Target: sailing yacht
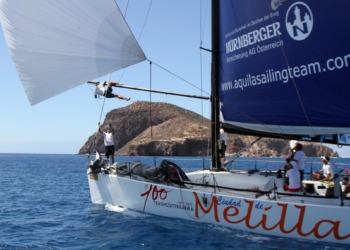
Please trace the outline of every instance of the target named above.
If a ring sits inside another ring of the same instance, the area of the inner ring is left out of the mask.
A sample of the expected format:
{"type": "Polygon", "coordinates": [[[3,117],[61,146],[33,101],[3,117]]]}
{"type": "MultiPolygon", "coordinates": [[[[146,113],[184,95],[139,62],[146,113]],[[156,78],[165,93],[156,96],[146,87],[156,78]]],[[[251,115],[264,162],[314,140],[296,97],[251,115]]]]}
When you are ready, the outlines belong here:
{"type": "MultiPolygon", "coordinates": [[[[150,168],[138,161],[105,165],[98,153],[95,160],[88,163],[87,173],[92,203],[117,205],[152,214],[218,225],[267,235],[350,244],[350,233],[348,216],[350,201],[343,196],[339,174],[329,183],[311,180],[303,181],[304,191],[291,193],[283,189],[284,180],[282,171],[263,175],[258,171],[226,171],[221,161],[219,128],[220,123],[227,132],[235,134],[344,145],[349,145],[350,121],[347,117],[350,101],[347,94],[349,77],[349,38],[346,31],[350,17],[347,12],[350,6],[347,0],[332,1],[244,0],[212,0],[212,53],[211,107],[212,163],[210,169],[186,173],[175,163],[165,160],[158,166],[150,168]],[[326,189],[334,192],[328,196],[326,189]]],[[[145,55],[113,0],[97,1],[22,1],[0,0],[0,17],[8,47],[29,100],[32,105],[86,82],[122,68],[145,60],[145,55]],[[85,75],[78,68],[85,68],[85,75]],[[94,15],[95,11],[104,15],[94,15]],[[56,61],[67,62],[63,65],[56,61]],[[38,33],[41,38],[38,44],[38,33]]]]}

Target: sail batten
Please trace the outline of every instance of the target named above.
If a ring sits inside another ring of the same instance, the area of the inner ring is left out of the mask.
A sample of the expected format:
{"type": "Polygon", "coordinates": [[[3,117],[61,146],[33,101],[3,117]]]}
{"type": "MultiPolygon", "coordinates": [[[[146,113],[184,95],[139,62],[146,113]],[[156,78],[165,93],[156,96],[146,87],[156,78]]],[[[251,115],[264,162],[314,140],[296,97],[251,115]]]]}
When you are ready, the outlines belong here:
{"type": "Polygon", "coordinates": [[[232,0],[220,2],[220,99],[222,116],[225,124],[263,134],[269,133],[277,138],[283,134],[305,136],[350,133],[350,120],[348,116],[350,112],[350,99],[348,94],[350,90],[350,39],[347,33],[350,17],[348,13],[350,2],[344,0],[340,0],[335,3],[328,1],[271,1],[232,0]]]}
{"type": "Polygon", "coordinates": [[[26,1],[22,0],[16,1],[0,0],[0,18],[7,45],[28,98],[31,105],[33,105],[91,80],[145,60],[145,56],[137,41],[130,30],[114,0],[98,1],[86,0],[68,1],[40,0],[26,1]]]}

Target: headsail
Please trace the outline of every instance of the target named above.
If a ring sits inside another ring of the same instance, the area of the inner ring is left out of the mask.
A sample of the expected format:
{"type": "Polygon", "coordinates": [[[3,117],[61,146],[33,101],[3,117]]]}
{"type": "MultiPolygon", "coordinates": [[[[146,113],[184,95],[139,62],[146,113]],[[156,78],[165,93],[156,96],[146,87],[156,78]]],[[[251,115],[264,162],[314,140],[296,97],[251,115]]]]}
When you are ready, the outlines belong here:
{"type": "Polygon", "coordinates": [[[335,134],[350,134],[350,97],[350,55],[348,30],[350,2],[345,0],[333,1],[286,1],[268,0],[264,1],[244,0],[220,1],[220,100],[222,105],[221,109],[225,126],[243,134],[250,134],[284,138],[296,137],[300,139],[337,143],[335,134]]]}
{"type": "Polygon", "coordinates": [[[0,0],[0,18],[9,50],[26,93],[31,105],[33,105],[93,79],[145,60],[145,55],[131,32],[114,0],[97,1],[93,0],[79,0],[75,1],[67,0],[33,0],[29,1],[23,0],[0,0]]]}

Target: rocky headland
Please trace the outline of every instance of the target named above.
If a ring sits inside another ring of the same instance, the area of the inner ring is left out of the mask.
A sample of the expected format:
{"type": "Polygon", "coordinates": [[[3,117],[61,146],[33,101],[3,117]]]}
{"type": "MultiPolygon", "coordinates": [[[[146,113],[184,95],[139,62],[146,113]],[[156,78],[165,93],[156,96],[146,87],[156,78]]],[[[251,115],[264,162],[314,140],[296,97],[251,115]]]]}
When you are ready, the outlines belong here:
{"type": "MultiPolygon", "coordinates": [[[[116,155],[145,156],[206,156],[211,154],[210,120],[205,118],[200,115],[193,112],[168,103],[152,103],[140,101],[125,107],[112,110],[108,113],[101,127],[104,131],[110,123],[115,131],[114,138],[116,155]]],[[[267,157],[271,156],[276,157],[286,156],[289,152],[289,141],[281,139],[277,139],[265,138],[256,143],[246,151],[241,154],[241,156],[252,157],[267,157]]],[[[256,138],[252,136],[242,136],[229,134],[227,140],[227,155],[232,155],[242,149],[256,138]]],[[[338,153],[327,147],[319,144],[313,143],[302,142],[305,154],[310,157],[315,156],[327,155],[333,157],[337,157],[338,153]]],[[[79,151],[79,154],[95,153],[94,144],[95,133],[93,133],[79,151]]],[[[104,152],[103,138],[102,134],[97,133],[95,144],[99,152],[104,152]]]]}

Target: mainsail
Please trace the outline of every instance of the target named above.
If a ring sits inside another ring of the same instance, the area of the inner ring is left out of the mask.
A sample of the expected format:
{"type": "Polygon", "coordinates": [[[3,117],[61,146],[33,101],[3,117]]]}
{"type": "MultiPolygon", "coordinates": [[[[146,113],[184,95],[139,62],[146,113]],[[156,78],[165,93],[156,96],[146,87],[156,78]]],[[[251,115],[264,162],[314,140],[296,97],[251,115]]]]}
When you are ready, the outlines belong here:
{"type": "Polygon", "coordinates": [[[246,0],[233,0],[229,1],[220,1],[220,58],[219,75],[221,111],[227,129],[238,133],[283,138],[293,138],[305,140],[343,144],[336,135],[346,134],[350,133],[350,121],[349,117],[350,105],[350,55],[348,30],[350,2],[345,0],[333,1],[284,1],[268,0],[264,1],[246,0]]]}
{"type": "Polygon", "coordinates": [[[2,27],[9,50],[31,106],[88,81],[142,61],[146,59],[142,50],[131,32],[114,0],[97,1],[93,0],[33,0],[29,1],[23,0],[0,0],[0,18],[2,27]]]}

